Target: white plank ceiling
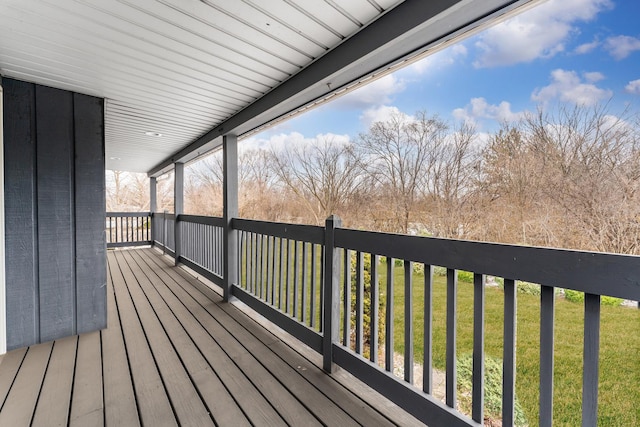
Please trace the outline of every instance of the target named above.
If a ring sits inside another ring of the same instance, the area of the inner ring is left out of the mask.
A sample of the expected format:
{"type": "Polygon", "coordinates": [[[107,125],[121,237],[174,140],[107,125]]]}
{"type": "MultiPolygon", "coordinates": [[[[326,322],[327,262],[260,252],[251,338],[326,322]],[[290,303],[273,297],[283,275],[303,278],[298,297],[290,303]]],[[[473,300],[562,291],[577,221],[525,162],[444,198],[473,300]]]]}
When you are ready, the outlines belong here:
{"type": "Polygon", "coordinates": [[[146,172],[255,101],[364,28],[402,2],[396,0],[62,0],[0,0],[0,75],[106,98],[105,127],[107,169],[146,172]]]}

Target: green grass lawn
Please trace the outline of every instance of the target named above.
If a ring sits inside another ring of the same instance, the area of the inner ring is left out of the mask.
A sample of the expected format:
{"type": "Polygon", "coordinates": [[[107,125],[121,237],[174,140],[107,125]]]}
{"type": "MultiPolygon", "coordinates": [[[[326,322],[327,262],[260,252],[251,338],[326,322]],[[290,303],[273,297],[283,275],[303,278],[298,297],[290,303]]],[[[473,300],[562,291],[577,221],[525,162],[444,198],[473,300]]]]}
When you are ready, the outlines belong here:
{"type": "MultiPolygon", "coordinates": [[[[601,332],[599,402],[599,426],[625,426],[640,425],[640,310],[623,307],[603,306],[601,316],[601,332]]],[[[583,322],[583,305],[557,298],[555,328],[554,426],[580,426],[581,418],[583,322]]],[[[538,296],[517,294],[517,351],[516,393],[531,427],[538,424],[539,384],[539,345],[540,301],[538,296]]],[[[503,312],[503,291],[498,288],[486,288],[485,334],[485,354],[502,358],[503,312]]],[[[445,370],[446,328],[446,284],[444,276],[435,276],[433,291],[433,367],[445,370]]],[[[473,352],[473,284],[459,281],[457,297],[458,310],[457,345],[458,356],[473,352]]],[[[394,267],[394,319],[395,351],[402,353],[404,349],[404,296],[403,267],[394,267]]],[[[422,273],[414,273],[413,282],[415,360],[421,360],[423,355],[423,317],[424,277],[422,273]]],[[[380,279],[381,285],[387,283],[383,270],[380,279]]]]}

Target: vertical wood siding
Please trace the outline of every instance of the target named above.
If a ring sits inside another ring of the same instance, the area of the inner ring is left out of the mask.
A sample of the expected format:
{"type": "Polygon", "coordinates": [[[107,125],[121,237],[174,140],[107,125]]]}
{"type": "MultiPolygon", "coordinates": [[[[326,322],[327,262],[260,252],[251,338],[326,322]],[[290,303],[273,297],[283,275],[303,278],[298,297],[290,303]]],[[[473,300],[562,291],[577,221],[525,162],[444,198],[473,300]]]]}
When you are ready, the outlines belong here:
{"type": "Polygon", "coordinates": [[[5,202],[7,230],[6,251],[7,299],[7,345],[10,349],[106,327],[106,269],[104,225],[104,135],[103,100],[83,95],[10,79],[3,79],[5,98],[5,168],[6,198],[5,202]]]}

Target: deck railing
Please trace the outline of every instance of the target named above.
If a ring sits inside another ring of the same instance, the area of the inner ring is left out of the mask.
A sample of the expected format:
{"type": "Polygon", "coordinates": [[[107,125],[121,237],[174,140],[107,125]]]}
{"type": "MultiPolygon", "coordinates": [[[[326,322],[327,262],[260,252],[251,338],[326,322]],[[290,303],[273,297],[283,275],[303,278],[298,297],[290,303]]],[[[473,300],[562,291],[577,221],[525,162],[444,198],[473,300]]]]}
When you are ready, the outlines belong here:
{"type": "Polygon", "coordinates": [[[108,212],[106,218],[106,241],[109,248],[147,245],[151,245],[151,214],[148,212],[108,212]]]}
{"type": "MultiPolygon", "coordinates": [[[[485,278],[490,275],[504,280],[502,426],[514,423],[516,327],[516,280],[541,284],[539,355],[540,377],[539,425],[552,425],[554,368],[554,329],[563,325],[555,325],[555,289],[559,287],[585,292],[582,385],[582,425],[597,425],[600,312],[600,296],[612,296],[636,301],[640,300],[640,257],[632,256],[420,237],[341,228],[339,219],[331,217],[323,227],[234,219],[231,226],[238,234],[238,284],[232,284],[231,294],[323,355],[326,369],[339,365],[429,425],[461,426],[482,424],[484,419],[485,278]],[[473,277],[473,326],[472,411],[470,419],[456,409],[457,371],[457,317],[458,271],[472,272],[473,277]],[[436,267],[446,272],[446,386],[444,403],[433,396],[432,360],[433,350],[433,303],[434,271],[436,267]],[[417,330],[424,335],[421,361],[414,360],[415,316],[424,320],[417,330]],[[395,340],[403,344],[401,376],[394,372],[395,340]],[[394,306],[402,304],[401,336],[394,336],[394,306]],[[402,293],[394,295],[395,265],[402,266],[402,293]],[[414,387],[414,362],[422,363],[424,372],[421,387],[414,387]],[[424,294],[423,313],[414,313],[414,294],[424,294]],[[424,283],[413,283],[415,266],[424,272],[424,283]]],[[[217,283],[222,284],[224,221],[220,218],[179,215],[177,219],[178,249],[169,238],[175,219],[173,215],[155,214],[154,242],[182,262],[217,283]]]]}

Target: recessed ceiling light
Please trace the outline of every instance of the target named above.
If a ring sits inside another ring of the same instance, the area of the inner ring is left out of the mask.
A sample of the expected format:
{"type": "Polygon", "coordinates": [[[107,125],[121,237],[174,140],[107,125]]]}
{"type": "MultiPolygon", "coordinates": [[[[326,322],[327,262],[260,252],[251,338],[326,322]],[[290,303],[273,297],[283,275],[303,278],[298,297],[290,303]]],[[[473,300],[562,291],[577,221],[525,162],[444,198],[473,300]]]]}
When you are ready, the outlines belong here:
{"type": "Polygon", "coordinates": [[[121,160],[121,158],[117,157],[109,157],[110,160],[121,160]]]}
{"type": "Polygon", "coordinates": [[[157,132],[148,131],[143,133],[148,136],[158,137],[162,137],[163,136],[162,134],[157,132]]]}

